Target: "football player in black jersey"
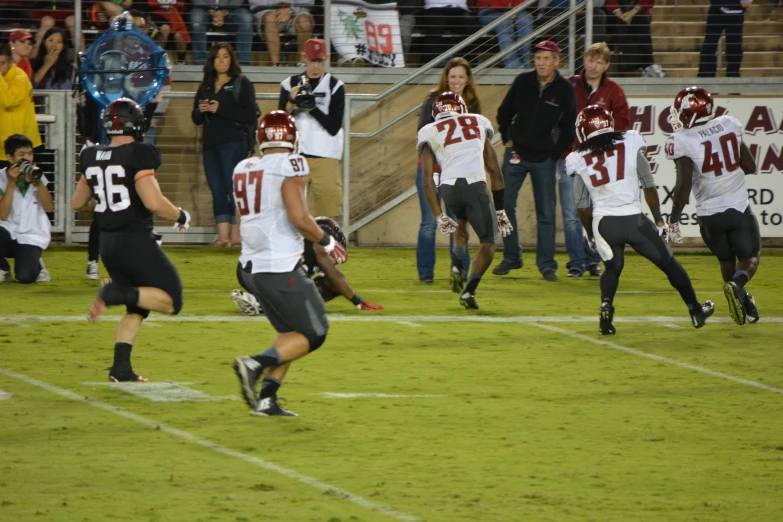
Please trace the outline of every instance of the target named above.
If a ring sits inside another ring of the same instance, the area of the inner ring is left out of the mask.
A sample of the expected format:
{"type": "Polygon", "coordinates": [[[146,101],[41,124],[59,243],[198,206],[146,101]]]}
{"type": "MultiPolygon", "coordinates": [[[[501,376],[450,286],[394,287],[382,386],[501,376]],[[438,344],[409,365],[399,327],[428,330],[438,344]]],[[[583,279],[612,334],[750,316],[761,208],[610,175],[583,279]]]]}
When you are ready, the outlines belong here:
{"type": "Polygon", "coordinates": [[[71,202],[74,210],[93,210],[100,230],[100,254],[112,281],[102,287],[89,312],[89,320],[96,321],[107,306],[125,305],[127,310],[117,326],[114,362],[108,376],[111,382],[146,382],[133,371],[130,358],[131,350],[143,320],[152,311],[176,315],[182,309],[182,285],[176,269],[160,248],[153,234],[153,216],[176,222],[174,229],[186,231],[191,223],[189,214],[171,203],[161,192],[155,174],[162,161],[159,148],[141,142],[145,128],[144,115],[139,105],[129,98],[120,98],[107,106],[103,115],[103,126],[112,144],[86,148],[80,156],[81,176],[71,202]]]}
{"type": "MultiPolygon", "coordinates": [[[[359,310],[382,310],[383,306],[366,301],[359,297],[351,287],[345,275],[335,264],[322,247],[314,245],[311,241],[305,240],[304,247],[303,261],[306,272],[314,281],[324,301],[327,302],[339,295],[346,297],[359,310]]],[[[231,292],[231,298],[239,309],[245,315],[253,316],[263,313],[260,305],[252,293],[245,287],[245,291],[236,289],[231,292]]],[[[347,240],[336,221],[327,217],[318,217],[314,220],[326,233],[331,235],[347,249],[347,240]]],[[[240,284],[242,280],[238,277],[240,284]]]]}

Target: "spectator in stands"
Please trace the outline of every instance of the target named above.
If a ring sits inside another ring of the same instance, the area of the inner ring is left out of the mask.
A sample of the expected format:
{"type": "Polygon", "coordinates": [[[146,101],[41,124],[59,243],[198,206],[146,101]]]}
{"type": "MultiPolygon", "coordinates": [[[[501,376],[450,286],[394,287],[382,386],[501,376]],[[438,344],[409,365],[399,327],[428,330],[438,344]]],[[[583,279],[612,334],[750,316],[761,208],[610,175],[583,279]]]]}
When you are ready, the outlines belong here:
{"type": "Polygon", "coordinates": [[[33,147],[41,146],[41,140],[35,116],[35,110],[31,94],[32,85],[25,72],[14,64],[11,48],[8,44],[2,44],[0,48],[0,143],[4,142],[10,135],[21,134],[28,137],[33,142],[33,147]]]}
{"type": "Polygon", "coordinates": [[[605,10],[609,13],[608,22],[610,32],[613,38],[613,44],[615,52],[621,52],[623,56],[623,72],[635,73],[641,68],[643,77],[662,77],[666,75],[660,65],[654,63],[653,49],[651,33],[651,11],[655,0],[606,0],[605,10]]]}
{"type": "Polygon", "coordinates": [[[743,54],[743,48],[742,44],[744,19],[745,12],[753,0],[710,0],[710,7],[707,17],[705,35],[701,49],[698,77],[715,77],[717,72],[717,60],[716,55],[720,38],[724,30],[726,35],[726,77],[740,77],[740,70],[743,54]]]}
{"type": "Polygon", "coordinates": [[[254,16],[259,35],[266,43],[270,58],[273,66],[280,66],[281,44],[281,34],[296,36],[299,57],[304,51],[304,46],[306,41],[311,38],[313,29],[314,21],[310,11],[314,3],[314,0],[299,0],[289,3],[281,3],[276,0],[249,0],[250,9],[254,16]]]}
{"type": "Polygon", "coordinates": [[[54,210],[53,198],[47,187],[48,182],[47,177],[30,172],[34,166],[33,159],[33,143],[24,135],[15,134],[4,140],[4,150],[10,165],[0,171],[0,283],[12,282],[8,258],[15,258],[14,269],[16,279],[22,284],[51,281],[51,276],[44,266],[41,257],[42,251],[47,248],[51,238],[50,223],[46,213],[54,210]]]}
{"type": "Polygon", "coordinates": [[[177,50],[177,64],[182,65],[186,64],[187,47],[191,40],[187,27],[182,17],[182,13],[185,8],[185,2],[182,0],[148,0],[150,12],[148,16],[154,24],[158,27],[158,31],[154,38],[157,44],[165,49],[170,36],[173,36],[177,50]]]}
{"type": "Polygon", "coordinates": [[[537,241],[536,258],[538,269],[546,281],[558,281],[556,274],[557,264],[555,260],[556,162],[574,140],[576,113],[573,86],[556,70],[560,60],[560,49],[554,41],[544,40],[533,47],[535,70],[518,75],[498,109],[497,119],[501,136],[506,146],[502,168],[505,185],[505,210],[514,228],[511,234],[503,238],[504,253],[502,262],[493,269],[494,275],[506,275],[513,269],[522,268],[522,248],[519,242],[516,214],[517,196],[528,173],[532,179],[537,221],[537,241]]]}
{"type": "Polygon", "coordinates": [[[108,23],[114,18],[126,10],[130,10],[132,6],[132,0],[96,0],[93,7],[94,11],[95,21],[101,26],[108,23]]]}
{"type": "MultiPolygon", "coordinates": [[[[621,86],[606,76],[606,72],[610,66],[612,53],[606,43],[599,42],[591,45],[585,53],[583,58],[584,66],[580,74],[569,78],[569,82],[574,86],[577,113],[589,105],[600,105],[613,115],[615,131],[630,130],[630,112],[625,94],[621,86]]],[[[576,139],[557,162],[558,189],[561,206],[566,250],[570,260],[566,267],[568,271],[567,277],[577,278],[582,276],[585,271],[594,276],[601,276],[600,256],[591,249],[582,231],[582,225],[578,217],[573,189],[574,177],[566,175],[564,159],[577,143],[576,139]]]]}
{"type": "Polygon", "coordinates": [[[417,18],[416,13],[420,4],[420,0],[397,0],[397,10],[399,14],[399,24],[404,56],[407,62],[411,60],[411,55],[412,37],[417,18]]]}
{"type": "Polygon", "coordinates": [[[243,7],[245,0],[193,0],[190,16],[190,29],[194,62],[200,66],[207,61],[206,46],[206,32],[210,26],[216,29],[223,30],[236,35],[236,54],[241,65],[250,65],[253,33],[253,18],[250,12],[243,7]]]}
{"type": "MultiPolygon", "coordinates": [[[[468,113],[481,114],[481,107],[474,75],[468,62],[463,58],[452,58],[443,69],[438,86],[429,92],[421,107],[418,124],[418,130],[428,124],[433,122],[432,109],[435,98],[445,92],[454,92],[462,97],[468,108],[468,113]]],[[[434,280],[434,270],[436,259],[435,247],[437,222],[429,206],[424,188],[420,158],[417,159],[416,184],[422,217],[419,229],[417,244],[416,259],[417,269],[420,282],[424,284],[432,284],[434,280]]],[[[470,257],[467,249],[462,253],[463,281],[468,272],[470,265],[470,257]]],[[[451,267],[455,267],[454,256],[453,234],[450,236],[451,267]]],[[[446,213],[453,219],[457,219],[447,208],[446,213]]],[[[439,174],[440,168],[436,165],[435,171],[439,174]]]]}
{"type": "MultiPolygon", "coordinates": [[[[526,37],[533,31],[534,18],[526,9],[517,14],[515,18],[504,22],[495,29],[500,51],[504,51],[517,41],[526,37]]],[[[485,26],[500,18],[507,11],[523,2],[525,0],[477,0],[478,18],[481,24],[485,26]]],[[[515,51],[508,54],[502,59],[506,69],[530,68],[530,44],[525,44],[515,51]]]]}
{"type": "MultiPolygon", "coordinates": [[[[40,27],[36,35],[33,49],[31,53],[31,59],[37,57],[44,35],[50,29],[56,25],[62,26],[70,33],[71,41],[76,42],[74,10],[74,0],[43,0],[34,2],[36,10],[31,15],[32,20],[40,20],[40,27]]],[[[81,49],[85,50],[84,39],[82,38],[81,45],[81,49]]]]}
{"type": "Polygon", "coordinates": [[[423,51],[423,58],[425,63],[430,61],[449,49],[456,42],[452,40],[447,43],[443,39],[444,33],[449,32],[454,35],[461,37],[457,42],[470,36],[476,29],[475,20],[469,9],[467,0],[424,0],[424,10],[417,16],[417,26],[425,32],[423,51]]]}
{"type": "Polygon", "coordinates": [[[27,74],[28,78],[32,81],[33,75],[33,69],[29,57],[33,48],[33,36],[28,30],[20,29],[10,33],[9,42],[12,50],[14,63],[27,74]]]}
{"type": "Polygon", "coordinates": [[[30,17],[30,10],[25,8],[30,7],[30,0],[0,0],[0,19],[4,25],[7,24],[14,26],[18,26],[29,21],[30,17]]]}
{"type": "Polygon", "coordinates": [[[203,153],[204,169],[213,198],[213,208],[218,231],[218,239],[210,243],[211,247],[240,246],[239,226],[236,222],[233,194],[233,171],[235,166],[248,156],[248,142],[245,132],[246,126],[254,121],[256,104],[254,87],[250,80],[243,75],[235,54],[230,44],[223,42],[213,45],[204,68],[204,75],[194,100],[192,120],[196,125],[203,125],[203,153]]]}
{"type": "MultiPolygon", "coordinates": [[[[593,27],[592,42],[602,42],[606,40],[606,11],[604,10],[605,0],[595,0],[593,4],[593,27]]],[[[540,24],[545,23],[551,19],[558,16],[567,10],[570,6],[569,0],[542,0],[539,4],[539,9],[541,13],[541,17],[540,24]]],[[[568,34],[569,18],[555,25],[550,31],[553,35],[553,38],[561,48],[563,54],[568,54],[568,34]]],[[[577,11],[576,26],[576,33],[583,33],[585,29],[585,9],[577,11]]]]}
{"type": "Polygon", "coordinates": [[[68,48],[64,30],[54,27],[47,31],[43,39],[43,52],[39,52],[38,56],[32,62],[34,72],[33,85],[35,89],[69,90],[73,89],[74,69],[68,57],[68,48]]]}
{"type": "Polygon", "coordinates": [[[310,39],[305,44],[304,60],[306,65],[304,74],[297,74],[285,79],[281,84],[278,108],[294,115],[300,135],[301,154],[307,158],[310,170],[307,182],[308,207],[313,215],[332,218],[339,223],[342,216],[342,175],[339,162],[342,158],[344,137],[342,128],[345,106],[345,87],[342,81],[325,71],[325,65],[328,61],[328,52],[323,39],[310,39]],[[305,90],[315,95],[315,100],[309,98],[310,104],[305,103],[306,92],[299,93],[306,81],[305,90]]]}

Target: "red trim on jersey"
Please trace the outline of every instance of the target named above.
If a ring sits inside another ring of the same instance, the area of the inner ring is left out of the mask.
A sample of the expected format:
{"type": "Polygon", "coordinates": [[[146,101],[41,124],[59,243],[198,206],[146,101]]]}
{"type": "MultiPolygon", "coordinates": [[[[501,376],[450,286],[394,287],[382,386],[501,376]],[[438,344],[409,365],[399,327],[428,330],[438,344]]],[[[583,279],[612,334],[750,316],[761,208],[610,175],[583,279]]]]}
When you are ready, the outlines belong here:
{"type": "Polygon", "coordinates": [[[142,179],[149,176],[155,176],[155,172],[153,171],[151,172],[134,179],[136,180],[133,181],[137,182],[142,179]]]}

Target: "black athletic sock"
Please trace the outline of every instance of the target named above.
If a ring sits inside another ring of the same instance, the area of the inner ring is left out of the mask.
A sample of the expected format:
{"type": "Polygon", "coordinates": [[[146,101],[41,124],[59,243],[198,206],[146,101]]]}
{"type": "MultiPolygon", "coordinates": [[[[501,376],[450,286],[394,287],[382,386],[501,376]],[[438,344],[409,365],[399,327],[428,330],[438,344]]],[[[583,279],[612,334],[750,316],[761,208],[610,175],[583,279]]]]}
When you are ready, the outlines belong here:
{"type": "Polygon", "coordinates": [[[463,260],[465,258],[467,251],[467,246],[457,246],[455,245],[452,249],[452,265],[458,268],[461,274],[465,270],[463,260]]]}
{"type": "Polygon", "coordinates": [[[468,279],[467,285],[464,291],[470,294],[474,295],[479,284],[481,280],[481,276],[477,275],[475,272],[471,272],[471,273],[468,279]]]}
{"type": "Polygon", "coordinates": [[[688,307],[690,313],[695,313],[701,309],[701,305],[697,298],[696,294],[688,274],[676,258],[672,257],[661,269],[667,276],[671,285],[680,293],[682,299],[688,307]]]}
{"type": "Polygon", "coordinates": [[[137,307],[139,299],[139,289],[135,287],[122,287],[113,283],[109,283],[102,288],[99,294],[106,304],[108,306],[123,305],[137,307]]]}
{"type": "Polygon", "coordinates": [[[282,360],[280,355],[277,349],[273,346],[272,346],[257,355],[252,357],[255,360],[264,368],[280,366],[282,364],[282,360]]]}
{"type": "Polygon", "coordinates": [[[274,378],[268,377],[264,377],[262,381],[261,388],[260,398],[263,399],[272,397],[276,397],[278,391],[281,385],[280,381],[274,378]]]}
{"type": "Polygon", "coordinates": [[[128,343],[119,343],[115,343],[113,368],[116,369],[126,368],[130,371],[131,367],[130,356],[131,358],[132,345],[128,343]]]}
{"type": "Polygon", "coordinates": [[[619,276],[621,272],[618,270],[614,263],[610,262],[605,262],[605,269],[600,279],[601,300],[612,305],[619,285],[619,276]]]}
{"type": "Polygon", "coordinates": [[[750,278],[748,273],[742,270],[737,270],[733,277],[733,281],[741,290],[747,284],[750,278]]]}
{"type": "Polygon", "coordinates": [[[97,224],[97,221],[93,220],[89,230],[88,249],[88,261],[98,261],[99,257],[100,239],[100,230],[97,224]]]}

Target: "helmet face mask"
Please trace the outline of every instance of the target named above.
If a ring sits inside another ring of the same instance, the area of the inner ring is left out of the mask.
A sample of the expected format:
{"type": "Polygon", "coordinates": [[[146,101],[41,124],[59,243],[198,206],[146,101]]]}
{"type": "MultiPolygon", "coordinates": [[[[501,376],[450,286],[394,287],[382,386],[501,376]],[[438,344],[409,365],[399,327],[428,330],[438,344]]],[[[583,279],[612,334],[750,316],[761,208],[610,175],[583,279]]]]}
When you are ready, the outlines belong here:
{"type": "Polygon", "coordinates": [[[107,105],[103,112],[103,127],[108,137],[119,136],[131,136],[137,141],[142,140],[146,129],[146,124],[143,112],[139,104],[129,98],[120,98],[107,105]]]}
{"type": "Polygon", "coordinates": [[[435,98],[432,108],[432,115],[435,120],[456,115],[468,113],[466,104],[460,95],[452,92],[444,92],[435,98]]]}
{"type": "Polygon", "coordinates": [[[672,127],[674,133],[680,132],[681,130],[690,128],[697,123],[702,123],[708,121],[714,117],[714,101],[711,94],[705,89],[693,86],[682,90],[675,99],[673,104],[670,108],[668,122],[672,127]]]}
{"type": "Polygon", "coordinates": [[[268,148],[287,148],[291,150],[291,153],[298,154],[300,149],[300,135],[297,129],[294,117],[284,111],[273,111],[264,116],[259,123],[257,134],[257,140],[260,152],[268,148]]]}
{"type": "Polygon", "coordinates": [[[576,128],[576,134],[579,142],[583,143],[593,137],[603,134],[614,132],[614,121],[612,115],[603,107],[596,105],[591,105],[586,107],[578,114],[575,126],[576,128]]]}
{"type": "Polygon", "coordinates": [[[319,227],[326,233],[334,237],[337,242],[341,244],[345,248],[347,248],[347,238],[335,220],[328,217],[321,216],[314,218],[319,227]]]}

